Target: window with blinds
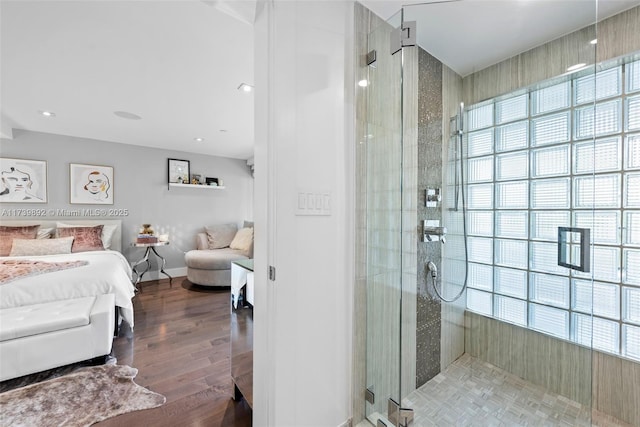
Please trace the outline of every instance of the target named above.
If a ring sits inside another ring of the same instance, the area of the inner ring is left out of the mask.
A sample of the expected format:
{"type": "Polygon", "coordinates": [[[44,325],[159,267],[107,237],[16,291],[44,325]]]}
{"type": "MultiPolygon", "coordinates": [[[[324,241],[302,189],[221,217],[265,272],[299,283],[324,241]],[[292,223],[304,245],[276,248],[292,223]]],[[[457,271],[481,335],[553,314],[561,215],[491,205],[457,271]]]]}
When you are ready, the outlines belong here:
{"type": "Polygon", "coordinates": [[[612,67],[601,72],[550,83],[541,87],[470,107],[466,119],[468,235],[469,263],[467,306],[469,310],[602,350],[640,361],[640,61],[612,67]],[[557,229],[560,225],[591,228],[593,261],[591,274],[557,266],[557,229]]]}

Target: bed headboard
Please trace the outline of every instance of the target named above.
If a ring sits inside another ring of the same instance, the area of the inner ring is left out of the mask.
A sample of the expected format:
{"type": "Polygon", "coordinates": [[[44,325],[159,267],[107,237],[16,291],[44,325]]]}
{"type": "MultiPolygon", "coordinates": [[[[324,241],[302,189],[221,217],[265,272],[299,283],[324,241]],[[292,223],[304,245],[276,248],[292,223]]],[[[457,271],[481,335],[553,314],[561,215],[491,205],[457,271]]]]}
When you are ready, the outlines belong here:
{"type": "Polygon", "coordinates": [[[0,219],[0,225],[9,226],[23,226],[40,224],[41,228],[56,228],[56,222],[68,224],[86,226],[103,225],[115,225],[116,229],[111,242],[111,250],[122,252],[122,228],[121,220],[107,219],[90,219],[60,218],[44,218],[42,219],[34,219],[30,220],[16,219],[0,219]]]}

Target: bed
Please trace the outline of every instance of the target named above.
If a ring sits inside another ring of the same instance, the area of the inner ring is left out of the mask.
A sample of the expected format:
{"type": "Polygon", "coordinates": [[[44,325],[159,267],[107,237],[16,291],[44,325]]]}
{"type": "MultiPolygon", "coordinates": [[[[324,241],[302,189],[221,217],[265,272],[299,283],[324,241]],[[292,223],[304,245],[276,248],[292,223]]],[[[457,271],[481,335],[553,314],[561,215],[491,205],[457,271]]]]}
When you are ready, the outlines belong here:
{"type": "MultiPolygon", "coordinates": [[[[132,297],[136,294],[131,279],[131,266],[121,252],[121,222],[117,220],[78,220],[61,219],[41,221],[1,220],[0,227],[21,227],[39,225],[38,230],[44,230],[57,235],[78,231],[77,227],[91,228],[102,224],[102,242],[108,242],[108,250],[82,251],[82,246],[78,247],[78,252],[41,255],[14,255],[16,245],[28,243],[32,247],[40,246],[39,239],[13,239],[12,255],[0,257],[0,320],[0,364],[0,381],[5,379],[107,354],[111,351],[114,324],[123,318],[132,328],[134,324],[132,297]],[[6,274],[11,268],[21,274],[6,274]],[[67,343],[61,350],[61,343],[67,343]],[[30,267],[25,272],[24,265],[30,267]],[[50,230],[60,229],[57,233],[50,230]]],[[[44,245],[63,243],[64,238],[47,241],[44,245]]],[[[76,234],[70,241],[82,241],[82,237],[76,234]]]]}

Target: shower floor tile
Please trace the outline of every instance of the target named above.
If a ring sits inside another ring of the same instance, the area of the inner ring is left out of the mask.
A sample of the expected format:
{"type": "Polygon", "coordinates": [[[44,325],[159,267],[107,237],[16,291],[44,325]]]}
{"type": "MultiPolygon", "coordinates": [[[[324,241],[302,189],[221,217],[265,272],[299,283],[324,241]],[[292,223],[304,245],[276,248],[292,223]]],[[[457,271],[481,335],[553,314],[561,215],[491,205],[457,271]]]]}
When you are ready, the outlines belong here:
{"type": "Polygon", "coordinates": [[[465,354],[441,373],[403,399],[402,406],[414,409],[414,427],[476,426],[568,426],[632,427],[630,425],[593,410],[593,422],[591,408],[583,405],[528,382],[497,367],[465,354]]]}

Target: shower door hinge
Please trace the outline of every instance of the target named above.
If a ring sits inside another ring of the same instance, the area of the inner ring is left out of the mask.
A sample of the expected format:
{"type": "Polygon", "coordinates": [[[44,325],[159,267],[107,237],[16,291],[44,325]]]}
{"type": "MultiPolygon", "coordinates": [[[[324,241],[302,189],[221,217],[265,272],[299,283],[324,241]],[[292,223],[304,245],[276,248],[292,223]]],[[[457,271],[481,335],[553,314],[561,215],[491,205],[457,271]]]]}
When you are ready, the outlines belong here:
{"type": "Polygon", "coordinates": [[[387,417],[392,424],[397,427],[408,427],[410,423],[412,423],[414,419],[414,413],[413,409],[405,408],[401,408],[400,405],[391,398],[389,398],[388,403],[388,410],[387,417]]]}
{"type": "Polygon", "coordinates": [[[403,22],[399,28],[392,30],[390,37],[390,52],[392,55],[401,50],[402,47],[415,46],[416,44],[416,21],[406,21],[408,22],[403,22]]]}
{"type": "Polygon", "coordinates": [[[377,54],[376,50],[371,50],[366,56],[366,62],[367,66],[370,66],[374,68],[377,66],[375,64],[377,59],[377,54]]]}
{"type": "Polygon", "coordinates": [[[374,404],[375,402],[375,395],[373,391],[372,392],[370,388],[367,388],[365,391],[365,400],[371,404],[374,404]]]}
{"type": "Polygon", "coordinates": [[[275,281],[276,279],[276,271],[275,267],[271,266],[269,266],[268,269],[268,276],[270,281],[275,281]]]}

